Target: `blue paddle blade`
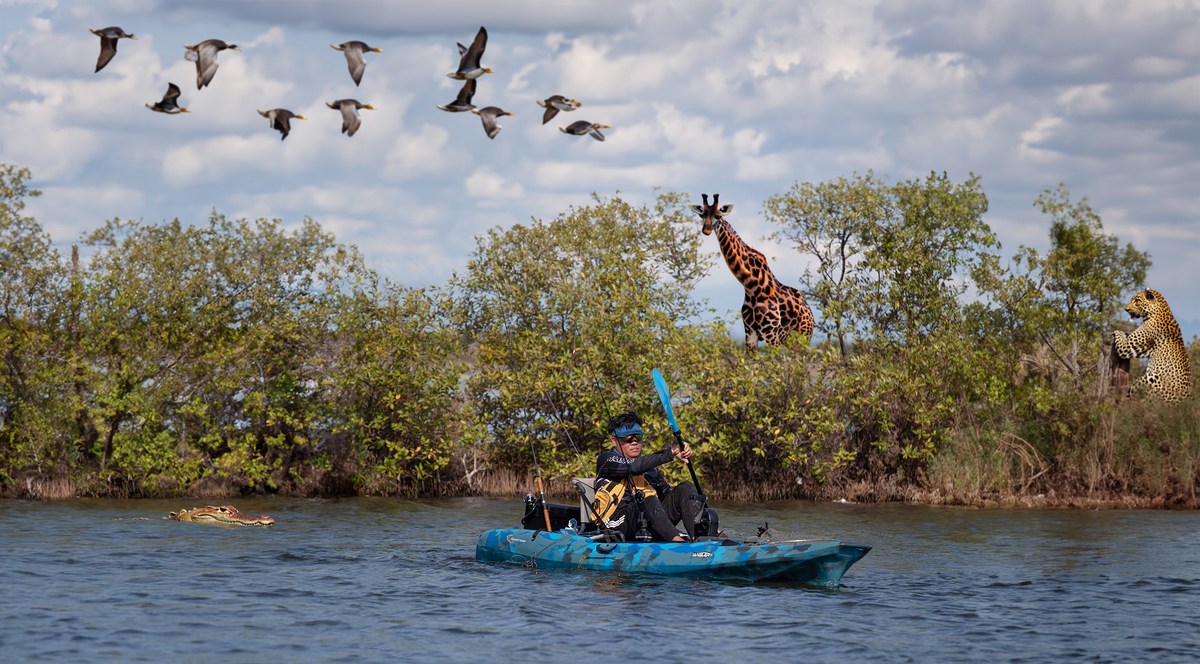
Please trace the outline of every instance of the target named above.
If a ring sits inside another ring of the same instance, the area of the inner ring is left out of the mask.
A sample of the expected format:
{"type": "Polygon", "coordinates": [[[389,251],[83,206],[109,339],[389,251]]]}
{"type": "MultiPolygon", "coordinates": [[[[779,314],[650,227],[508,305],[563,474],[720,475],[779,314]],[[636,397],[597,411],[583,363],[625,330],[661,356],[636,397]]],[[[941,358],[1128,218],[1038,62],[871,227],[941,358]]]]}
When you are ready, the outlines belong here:
{"type": "Polygon", "coordinates": [[[679,433],[679,428],[676,422],[671,404],[669,389],[665,380],[659,369],[655,368],[651,371],[655,387],[669,422],[670,427],[675,433],[679,433]]]}

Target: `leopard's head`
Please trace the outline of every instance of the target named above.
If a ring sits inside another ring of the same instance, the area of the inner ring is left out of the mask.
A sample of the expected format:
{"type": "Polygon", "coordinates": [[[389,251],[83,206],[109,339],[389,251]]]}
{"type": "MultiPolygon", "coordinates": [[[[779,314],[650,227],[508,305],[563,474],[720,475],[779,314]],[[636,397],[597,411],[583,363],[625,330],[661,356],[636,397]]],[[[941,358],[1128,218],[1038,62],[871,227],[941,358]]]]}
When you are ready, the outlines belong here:
{"type": "Polygon", "coordinates": [[[1135,294],[1125,308],[1126,312],[1133,318],[1149,319],[1155,313],[1167,307],[1165,301],[1160,293],[1152,289],[1147,289],[1135,294]]]}

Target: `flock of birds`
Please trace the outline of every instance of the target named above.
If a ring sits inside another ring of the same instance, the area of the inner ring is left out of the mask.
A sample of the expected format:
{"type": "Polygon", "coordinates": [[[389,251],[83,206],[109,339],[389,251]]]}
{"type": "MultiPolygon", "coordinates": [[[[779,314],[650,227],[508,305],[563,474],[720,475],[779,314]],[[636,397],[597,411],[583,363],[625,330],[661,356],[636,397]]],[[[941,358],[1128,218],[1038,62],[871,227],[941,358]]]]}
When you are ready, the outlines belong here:
{"type": "MultiPolygon", "coordinates": [[[[450,78],[465,81],[453,102],[436,106],[441,110],[454,113],[469,111],[479,116],[488,139],[494,139],[502,128],[497,121],[499,117],[515,115],[496,106],[477,107],[472,103],[480,76],[494,71],[480,64],[488,39],[486,28],[481,27],[469,48],[458,42],[460,61],[457,70],[446,75],[450,78]]],[[[196,82],[198,90],[210,85],[218,68],[217,56],[223,50],[239,50],[237,45],[218,39],[208,39],[197,44],[185,46],[185,59],[196,63],[196,82]]],[[[366,66],[365,53],[382,51],[361,41],[348,41],[331,47],[344,53],[350,74],[356,86],[360,85],[366,66]]],[[[375,110],[374,106],[349,98],[325,103],[329,108],[340,111],[342,118],[342,133],[352,137],[361,125],[360,110],[375,110]]],[[[119,39],[137,37],[116,26],[89,30],[100,38],[100,51],[95,71],[103,69],[115,56],[119,39]]],[[[543,109],[543,126],[561,112],[572,112],[583,105],[577,100],[556,94],[537,102],[543,109]]],[[[284,108],[256,111],[267,119],[271,128],[281,133],[281,140],[286,139],[291,129],[291,120],[307,118],[284,108]]],[[[188,108],[179,105],[181,89],[169,81],[167,90],[160,101],[144,105],[153,111],[172,115],[189,112],[188,108]]],[[[601,130],[611,125],[579,120],[559,129],[564,133],[577,136],[589,135],[600,142],[606,140],[601,130]]]]}

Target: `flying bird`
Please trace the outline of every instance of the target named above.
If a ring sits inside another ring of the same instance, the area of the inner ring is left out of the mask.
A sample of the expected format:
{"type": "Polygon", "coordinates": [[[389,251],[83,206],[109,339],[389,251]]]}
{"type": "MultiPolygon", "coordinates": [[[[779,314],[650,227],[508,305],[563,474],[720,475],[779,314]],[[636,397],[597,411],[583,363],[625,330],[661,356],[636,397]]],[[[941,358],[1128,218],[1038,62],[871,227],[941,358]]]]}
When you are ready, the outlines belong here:
{"type": "Polygon", "coordinates": [[[290,123],[291,119],[307,119],[302,115],[296,114],[287,109],[278,108],[267,111],[257,110],[259,114],[267,118],[271,128],[281,132],[281,141],[287,138],[290,132],[290,123]]]}
{"type": "Polygon", "coordinates": [[[477,78],[486,73],[492,73],[491,69],[482,67],[480,61],[486,47],[487,39],[487,31],[482,25],[469,49],[460,43],[457,44],[461,58],[459,66],[455,72],[446,74],[448,77],[458,80],[468,80],[477,78]]]}
{"type": "Polygon", "coordinates": [[[361,120],[357,112],[359,109],[374,110],[376,108],[369,104],[364,104],[354,99],[344,99],[332,102],[327,102],[327,106],[332,109],[341,111],[343,121],[342,126],[342,133],[352,136],[357,132],[361,124],[361,120]]]}
{"type": "Polygon", "coordinates": [[[582,106],[582,103],[574,99],[568,99],[561,95],[553,95],[545,100],[536,102],[545,109],[543,116],[543,124],[547,123],[557,115],[560,111],[571,112],[582,106]]]}
{"type": "Polygon", "coordinates": [[[366,63],[364,57],[364,52],[381,52],[382,48],[372,47],[361,41],[354,40],[335,45],[331,45],[332,48],[343,52],[347,61],[349,72],[357,87],[360,83],[365,69],[366,63]]]}
{"type": "Polygon", "coordinates": [[[579,120],[565,127],[560,127],[560,131],[577,136],[590,135],[597,141],[604,141],[605,137],[599,130],[603,128],[612,128],[607,124],[593,123],[583,120],[579,120]]]}
{"type": "Polygon", "coordinates": [[[477,79],[468,79],[464,83],[455,100],[445,105],[438,105],[437,108],[450,112],[462,112],[469,111],[476,108],[471,102],[476,90],[477,84],[477,79]]]}
{"type": "Polygon", "coordinates": [[[494,106],[489,106],[481,109],[472,108],[470,111],[480,116],[484,130],[490,139],[494,139],[502,128],[496,121],[500,116],[511,116],[515,114],[506,111],[494,106]]]}
{"type": "Polygon", "coordinates": [[[210,84],[218,68],[217,56],[220,51],[228,49],[233,50],[240,50],[237,45],[227,43],[218,39],[209,39],[194,45],[186,45],[185,60],[196,61],[197,79],[197,89],[201,89],[210,84]]]}
{"type": "Polygon", "coordinates": [[[96,65],[95,72],[98,72],[106,66],[116,54],[118,40],[122,38],[137,39],[133,34],[128,34],[121,28],[116,26],[112,26],[101,29],[95,29],[89,28],[90,32],[100,37],[101,46],[99,56],[96,65]]]}
{"type": "Polygon", "coordinates": [[[189,109],[178,105],[178,99],[182,93],[180,89],[175,83],[168,83],[167,91],[159,102],[152,104],[147,103],[145,106],[153,111],[170,114],[188,113],[189,109]]]}

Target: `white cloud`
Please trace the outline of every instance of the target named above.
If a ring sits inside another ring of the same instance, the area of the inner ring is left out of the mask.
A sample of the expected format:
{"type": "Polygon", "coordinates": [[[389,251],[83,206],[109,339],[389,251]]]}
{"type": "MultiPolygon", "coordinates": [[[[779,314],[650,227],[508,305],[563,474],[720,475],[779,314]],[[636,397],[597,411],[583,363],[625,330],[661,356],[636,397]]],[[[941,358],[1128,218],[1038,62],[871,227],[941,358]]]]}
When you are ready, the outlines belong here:
{"type": "MultiPolygon", "coordinates": [[[[333,3],[296,0],[281,14],[273,3],[62,2],[6,5],[0,32],[0,160],[30,167],[46,195],[31,206],[67,238],[111,216],[204,219],[210,210],[324,220],[342,240],[360,244],[374,265],[406,279],[447,273],[464,262],[473,234],[490,227],[552,216],[596,192],[652,200],[654,186],[690,194],[718,190],[738,206],[737,226],[746,236],[763,236],[755,206],[799,181],[823,181],[868,170],[892,180],[946,170],[957,179],[980,173],[992,207],[987,218],[1008,248],[1045,245],[1045,221],[1030,204],[1042,189],[1061,181],[1102,210],[1107,228],[1153,254],[1152,281],[1168,294],[1191,291],[1188,248],[1197,228],[1195,182],[1200,181],[1200,134],[1193,130],[1200,103],[1200,40],[1195,40],[1196,3],[1118,1],[1102,3],[920,2],[618,1],[471,3],[445,8],[377,2],[333,3]],[[477,116],[437,111],[461,86],[445,76],[457,60],[454,41],[467,41],[482,23],[491,34],[486,62],[497,71],[480,80],[475,102],[517,112],[494,142],[484,137],[477,116]],[[182,46],[212,36],[240,43],[242,52],[223,52],[213,86],[197,92],[182,46]],[[93,75],[99,40],[86,29],[113,24],[135,31],[106,70],[93,75]],[[328,45],[359,37],[384,50],[370,55],[362,85],[349,81],[343,56],[328,45]],[[372,103],[357,137],[340,135],[340,118],[324,102],[347,97],[372,103]],[[309,115],[283,143],[254,110],[286,107],[309,115]],[[585,107],[543,126],[536,100],[557,92],[581,99],[585,107]],[[143,108],[161,96],[168,80],[180,84],[189,114],[166,117],[143,108]],[[578,119],[611,124],[605,143],[561,134],[556,127],[578,119]]],[[[1200,320],[1200,295],[1174,296],[1171,303],[1181,317],[1200,320]]],[[[732,277],[714,269],[712,286],[723,293],[732,277]]],[[[783,247],[774,252],[788,271],[798,256],[783,247]]]]}
{"type": "Polygon", "coordinates": [[[469,196],[487,201],[495,201],[501,199],[518,199],[525,196],[524,187],[488,169],[477,169],[468,176],[465,181],[466,192],[469,196]]]}
{"type": "Polygon", "coordinates": [[[225,136],[193,142],[169,150],[163,155],[162,168],[162,180],[175,187],[182,187],[199,183],[220,181],[229,177],[231,173],[245,172],[249,166],[259,163],[275,141],[263,134],[251,137],[237,136],[225,136]]]}
{"type": "Polygon", "coordinates": [[[389,179],[402,180],[440,174],[446,172],[452,163],[452,157],[447,154],[448,132],[440,127],[424,124],[415,134],[407,133],[394,136],[391,148],[387,154],[383,172],[389,179]]]}

